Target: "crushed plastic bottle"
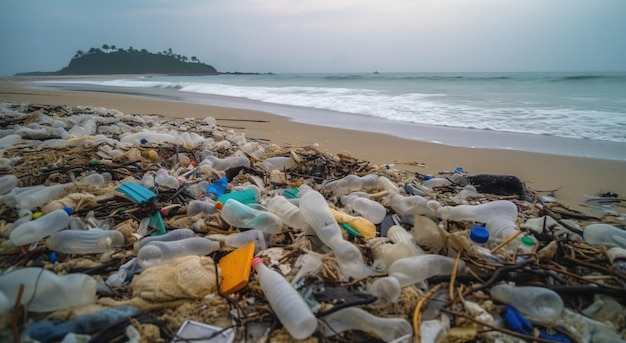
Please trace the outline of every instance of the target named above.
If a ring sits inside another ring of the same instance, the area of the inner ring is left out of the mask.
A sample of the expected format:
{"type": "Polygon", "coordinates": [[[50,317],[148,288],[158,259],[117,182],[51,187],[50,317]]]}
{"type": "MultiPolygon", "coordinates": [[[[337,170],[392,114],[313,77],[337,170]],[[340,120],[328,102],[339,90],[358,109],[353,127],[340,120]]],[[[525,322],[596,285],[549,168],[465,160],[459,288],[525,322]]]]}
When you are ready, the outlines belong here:
{"type": "Polygon", "coordinates": [[[320,327],[323,337],[331,337],[348,330],[357,330],[369,333],[381,339],[385,342],[394,342],[403,337],[409,338],[413,331],[412,327],[406,319],[400,318],[385,318],[376,316],[360,308],[352,307],[341,309],[324,317],[320,327]]]}
{"type": "Polygon", "coordinates": [[[257,229],[270,234],[277,234],[282,230],[283,224],[279,217],[272,213],[253,208],[234,199],[228,199],[224,204],[220,214],[221,218],[229,224],[236,227],[242,228],[257,229]]]}
{"type": "Polygon", "coordinates": [[[144,268],[160,265],[179,257],[194,255],[202,256],[207,255],[220,248],[220,243],[201,237],[192,237],[179,240],[169,241],[153,241],[140,248],[137,254],[137,262],[144,268]]]}
{"type": "Polygon", "coordinates": [[[507,284],[499,284],[492,287],[491,291],[491,295],[494,299],[513,306],[522,313],[535,320],[542,322],[550,322],[560,317],[564,308],[564,303],[560,296],[555,292],[547,288],[531,286],[515,286],[507,284]]]}
{"type": "Polygon", "coordinates": [[[122,233],[115,230],[64,230],[52,234],[46,241],[48,248],[53,251],[68,254],[94,254],[107,252],[124,246],[125,241],[122,233]]]}
{"type": "Polygon", "coordinates": [[[63,229],[68,226],[72,212],[72,208],[66,207],[63,209],[56,210],[42,216],[37,219],[23,223],[11,231],[9,238],[11,243],[16,246],[20,246],[30,244],[38,241],[43,238],[47,237],[63,229]]]}
{"type": "Polygon", "coordinates": [[[252,262],[252,267],[257,273],[262,290],[270,305],[273,311],[288,332],[296,339],[305,339],[311,336],[317,328],[317,320],[309,307],[300,295],[289,283],[284,277],[277,272],[266,267],[260,258],[255,258],[252,262]]]}
{"type": "Polygon", "coordinates": [[[617,247],[626,248],[626,230],[620,229],[612,225],[600,223],[598,224],[589,224],[583,231],[583,237],[586,242],[592,245],[597,245],[611,247],[617,247]]]}

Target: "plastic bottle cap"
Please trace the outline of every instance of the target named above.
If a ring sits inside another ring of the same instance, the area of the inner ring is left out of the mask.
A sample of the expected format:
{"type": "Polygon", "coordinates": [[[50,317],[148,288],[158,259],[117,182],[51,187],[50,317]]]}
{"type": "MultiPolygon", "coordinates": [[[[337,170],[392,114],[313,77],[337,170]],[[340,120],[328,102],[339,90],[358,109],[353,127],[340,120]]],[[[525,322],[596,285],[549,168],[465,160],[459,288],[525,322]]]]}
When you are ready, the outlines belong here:
{"type": "Polygon", "coordinates": [[[214,206],[215,206],[216,209],[221,210],[222,210],[223,206],[223,203],[221,201],[217,201],[219,202],[216,202],[214,206]]]}
{"type": "Polygon", "coordinates": [[[73,212],[72,208],[67,206],[66,205],[63,209],[67,214],[71,216],[73,212]]]}
{"type": "Polygon", "coordinates": [[[470,229],[470,239],[478,243],[484,243],[488,241],[489,237],[489,231],[485,228],[481,226],[475,226],[470,229]]]}
{"type": "Polygon", "coordinates": [[[251,263],[252,268],[255,268],[256,266],[257,265],[263,261],[262,258],[258,257],[257,257],[253,258],[253,259],[251,263]]]}
{"type": "Polygon", "coordinates": [[[36,219],[42,216],[44,213],[40,211],[36,211],[38,212],[34,212],[32,215],[32,219],[36,219]]]}
{"type": "Polygon", "coordinates": [[[58,257],[57,258],[57,253],[53,251],[51,251],[49,255],[49,261],[50,263],[54,263],[56,262],[58,257]]]}
{"type": "Polygon", "coordinates": [[[521,238],[521,243],[527,246],[531,247],[535,244],[534,240],[530,237],[529,236],[525,236],[521,238]]]}
{"type": "Polygon", "coordinates": [[[457,173],[465,173],[465,172],[462,167],[458,167],[456,168],[455,168],[454,172],[457,173]]]}
{"type": "Polygon", "coordinates": [[[148,142],[149,141],[145,138],[142,138],[140,141],[141,144],[144,144],[148,142]]]}
{"type": "Polygon", "coordinates": [[[98,165],[98,161],[96,159],[92,159],[89,161],[89,165],[92,166],[98,165]]]}
{"type": "Polygon", "coordinates": [[[432,179],[432,176],[430,175],[425,175],[424,177],[424,181],[432,179]]]}

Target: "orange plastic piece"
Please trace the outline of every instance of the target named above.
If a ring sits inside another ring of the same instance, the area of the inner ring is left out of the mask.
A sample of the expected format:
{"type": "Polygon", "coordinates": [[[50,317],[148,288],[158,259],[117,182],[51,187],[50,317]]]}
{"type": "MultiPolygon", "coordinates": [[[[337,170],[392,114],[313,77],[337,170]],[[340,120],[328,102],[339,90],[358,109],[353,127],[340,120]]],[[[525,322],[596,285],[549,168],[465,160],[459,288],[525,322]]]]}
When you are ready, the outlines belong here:
{"type": "Polygon", "coordinates": [[[254,255],[255,245],[253,240],[245,245],[240,247],[221,258],[218,264],[221,270],[223,278],[220,284],[220,291],[226,295],[234,293],[246,286],[248,282],[251,270],[251,263],[254,255]]]}

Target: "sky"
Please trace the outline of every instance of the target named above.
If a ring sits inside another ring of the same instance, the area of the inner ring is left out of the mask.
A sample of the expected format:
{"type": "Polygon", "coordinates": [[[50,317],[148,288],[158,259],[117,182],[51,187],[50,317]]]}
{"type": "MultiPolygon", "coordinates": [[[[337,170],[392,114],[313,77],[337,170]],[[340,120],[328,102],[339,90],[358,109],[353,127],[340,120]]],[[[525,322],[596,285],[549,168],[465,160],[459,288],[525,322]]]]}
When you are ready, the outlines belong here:
{"type": "Polygon", "coordinates": [[[626,71],[626,1],[621,0],[160,0],[0,0],[0,76],[33,71],[57,71],[66,66],[78,50],[87,51],[93,47],[100,48],[105,44],[127,49],[131,47],[156,52],[172,49],[175,53],[189,57],[193,56],[221,71],[292,73],[317,72],[433,72],[626,71]]]}

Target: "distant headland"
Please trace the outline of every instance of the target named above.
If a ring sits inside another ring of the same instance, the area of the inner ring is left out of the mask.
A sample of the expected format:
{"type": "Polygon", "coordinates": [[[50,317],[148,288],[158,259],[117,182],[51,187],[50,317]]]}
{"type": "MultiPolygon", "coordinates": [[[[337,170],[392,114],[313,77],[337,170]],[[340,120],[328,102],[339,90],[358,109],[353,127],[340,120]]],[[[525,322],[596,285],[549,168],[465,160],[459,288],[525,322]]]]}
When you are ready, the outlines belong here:
{"type": "Polygon", "coordinates": [[[156,74],[179,75],[208,75],[231,74],[237,75],[244,74],[260,74],[258,73],[234,72],[223,73],[216,70],[213,66],[203,63],[195,56],[189,57],[174,53],[171,48],[157,53],[151,52],[145,49],[135,49],[131,46],[127,49],[118,48],[114,45],[105,44],[100,48],[91,48],[86,52],[78,50],[67,66],[56,72],[43,72],[39,71],[33,72],[18,73],[14,76],[59,76],[82,75],[103,75],[126,74],[156,74]]]}

